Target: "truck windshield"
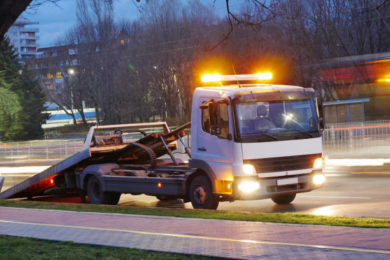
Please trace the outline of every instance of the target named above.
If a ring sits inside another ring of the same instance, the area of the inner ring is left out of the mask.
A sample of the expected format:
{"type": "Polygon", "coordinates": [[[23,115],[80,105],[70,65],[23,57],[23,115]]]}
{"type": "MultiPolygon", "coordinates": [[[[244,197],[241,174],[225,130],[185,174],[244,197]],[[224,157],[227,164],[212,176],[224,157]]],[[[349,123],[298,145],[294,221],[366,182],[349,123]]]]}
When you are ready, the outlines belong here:
{"type": "Polygon", "coordinates": [[[237,131],[238,139],[243,142],[255,142],[298,139],[311,138],[320,136],[317,115],[314,103],[312,99],[304,100],[282,101],[271,101],[267,102],[261,101],[241,103],[236,103],[237,131]]]}

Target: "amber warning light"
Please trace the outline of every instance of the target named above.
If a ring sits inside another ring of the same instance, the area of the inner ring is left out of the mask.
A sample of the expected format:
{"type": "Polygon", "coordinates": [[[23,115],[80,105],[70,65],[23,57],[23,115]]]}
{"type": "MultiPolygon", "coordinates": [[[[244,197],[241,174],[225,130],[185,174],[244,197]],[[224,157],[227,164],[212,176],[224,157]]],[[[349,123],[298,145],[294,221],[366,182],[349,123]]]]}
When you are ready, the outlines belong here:
{"type": "Polygon", "coordinates": [[[268,81],[272,80],[273,76],[271,72],[260,72],[256,74],[247,74],[227,75],[220,75],[216,73],[214,74],[206,74],[202,75],[201,80],[201,81],[205,83],[210,82],[216,82],[231,81],[235,82],[244,81],[259,81],[263,82],[264,81],[268,81]]]}

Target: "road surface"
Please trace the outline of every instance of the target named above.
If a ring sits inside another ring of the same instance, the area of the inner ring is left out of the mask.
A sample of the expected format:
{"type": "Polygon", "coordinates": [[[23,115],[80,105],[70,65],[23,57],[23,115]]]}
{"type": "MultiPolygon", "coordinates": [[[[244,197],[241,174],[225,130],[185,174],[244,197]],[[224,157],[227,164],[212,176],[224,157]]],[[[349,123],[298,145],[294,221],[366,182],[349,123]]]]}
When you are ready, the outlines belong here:
{"type": "MultiPolygon", "coordinates": [[[[390,218],[390,166],[387,164],[383,166],[373,167],[350,167],[336,166],[326,168],[327,181],[323,187],[312,192],[299,194],[292,204],[281,206],[274,204],[270,199],[250,201],[246,201],[224,202],[220,203],[218,210],[258,212],[300,212],[318,215],[360,217],[390,218]]],[[[129,205],[150,206],[180,208],[192,208],[190,203],[184,203],[180,200],[165,202],[160,202],[154,197],[142,195],[137,196],[127,195],[122,195],[119,204],[124,206],[129,205]]],[[[55,199],[46,199],[44,200],[55,201],[62,201],[77,202],[77,200],[55,199]]],[[[32,175],[30,173],[24,173],[12,173],[23,177],[32,175]]],[[[1,174],[7,176],[5,172],[1,174]]]]}
{"type": "MultiPolygon", "coordinates": [[[[390,218],[390,175],[332,175],[327,177],[327,183],[320,189],[307,193],[299,193],[291,205],[277,205],[269,199],[248,201],[221,202],[217,210],[256,212],[299,212],[317,215],[336,216],[363,217],[386,218],[390,218]]],[[[167,207],[192,208],[190,203],[184,203],[180,201],[161,202],[153,197],[141,195],[137,196],[127,195],[122,195],[119,205],[159,206],[167,207]]]]}

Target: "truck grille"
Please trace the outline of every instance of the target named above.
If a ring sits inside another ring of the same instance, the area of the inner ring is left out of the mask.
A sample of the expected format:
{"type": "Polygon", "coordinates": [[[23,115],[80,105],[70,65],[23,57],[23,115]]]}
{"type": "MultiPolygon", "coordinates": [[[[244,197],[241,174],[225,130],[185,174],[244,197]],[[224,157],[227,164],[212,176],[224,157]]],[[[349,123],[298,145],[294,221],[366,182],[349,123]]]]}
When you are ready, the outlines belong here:
{"type": "Polygon", "coordinates": [[[260,159],[244,160],[244,164],[252,164],[255,168],[258,174],[259,173],[273,172],[284,171],[304,169],[308,169],[313,167],[313,163],[315,159],[322,156],[320,152],[319,154],[300,155],[296,156],[278,157],[260,159]]]}

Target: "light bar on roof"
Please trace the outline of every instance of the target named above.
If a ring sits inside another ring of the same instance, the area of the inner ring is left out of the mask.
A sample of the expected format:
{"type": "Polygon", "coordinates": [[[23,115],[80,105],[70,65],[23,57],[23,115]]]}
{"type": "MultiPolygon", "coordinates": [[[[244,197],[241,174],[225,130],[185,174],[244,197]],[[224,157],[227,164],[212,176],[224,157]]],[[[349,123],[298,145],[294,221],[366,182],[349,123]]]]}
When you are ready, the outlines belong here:
{"type": "Polygon", "coordinates": [[[216,73],[214,74],[207,74],[201,75],[203,76],[201,78],[202,82],[217,82],[222,81],[222,77],[224,77],[216,73]]]}
{"type": "Polygon", "coordinates": [[[263,72],[265,73],[249,74],[228,75],[210,74],[205,74],[201,77],[202,82],[214,82],[231,81],[235,82],[246,81],[267,81],[272,79],[272,73],[268,72],[263,72]]]}

